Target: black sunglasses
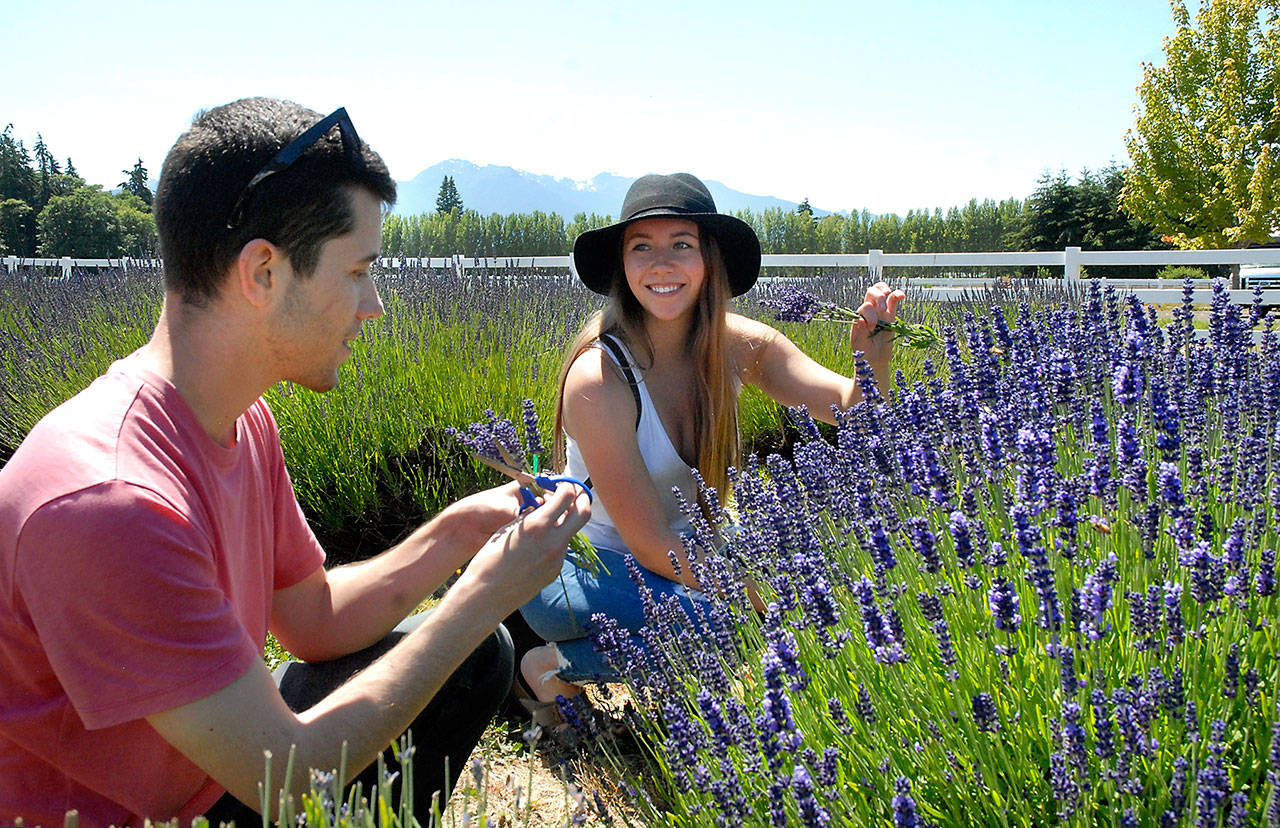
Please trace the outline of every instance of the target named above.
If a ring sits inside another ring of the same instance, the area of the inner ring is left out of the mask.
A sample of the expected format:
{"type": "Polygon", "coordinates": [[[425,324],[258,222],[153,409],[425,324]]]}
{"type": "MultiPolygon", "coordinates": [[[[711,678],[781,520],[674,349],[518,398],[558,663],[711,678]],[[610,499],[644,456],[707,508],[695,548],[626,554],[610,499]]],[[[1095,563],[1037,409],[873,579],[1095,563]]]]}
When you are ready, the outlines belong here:
{"type": "Polygon", "coordinates": [[[328,133],[335,124],[339,127],[344,153],[351,159],[360,159],[361,141],[344,107],[340,107],[305,131],[279,151],[245,186],[236,201],[226,226],[228,230],[233,230],[240,224],[246,204],[254,188],[269,176],[286,169],[295,162],[312,146],[328,133]]]}

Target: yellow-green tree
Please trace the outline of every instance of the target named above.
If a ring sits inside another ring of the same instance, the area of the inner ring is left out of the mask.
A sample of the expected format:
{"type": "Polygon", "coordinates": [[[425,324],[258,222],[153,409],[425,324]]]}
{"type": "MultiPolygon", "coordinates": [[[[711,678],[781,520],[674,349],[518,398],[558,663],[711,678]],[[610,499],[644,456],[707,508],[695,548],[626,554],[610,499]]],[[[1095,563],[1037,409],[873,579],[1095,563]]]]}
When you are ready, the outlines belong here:
{"type": "Polygon", "coordinates": [[[1183,249],[1235,247],[1266,240],[1280,225],[1280,30],[1277,0],[1203,0],[1193,23],[1183,0],[1170,0],[1177,32],[1164,42],[1165,66],[1144,65],[1135,125],[1125,136],[1132,165],[1126,173],[1121,204],[1131,215],[1153,226],[1168,241],[1183,249]]]}

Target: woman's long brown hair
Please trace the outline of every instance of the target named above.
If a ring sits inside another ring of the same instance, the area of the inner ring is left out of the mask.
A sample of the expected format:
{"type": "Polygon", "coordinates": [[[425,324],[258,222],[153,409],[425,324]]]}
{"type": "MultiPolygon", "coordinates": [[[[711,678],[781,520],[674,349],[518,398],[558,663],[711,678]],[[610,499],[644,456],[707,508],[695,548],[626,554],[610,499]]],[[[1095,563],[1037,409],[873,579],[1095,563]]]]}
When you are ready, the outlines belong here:
{"type": "MultiPolygon", "coordinates": [[[[694,420],[698,469],[706,484],[716,490],[722,504],[728,495],[727,469],[740,462],[736,373],[726,346],[726,317],[730,293],[724,260],[715,237],[699,225],[700,247],[705,268],[705,277],[685,349],[694,361],[697,381],[694,420]]],[[[554,460],[559,469],[565,465],[565,437],[563,429],[563,400],[567,374],[572,363],[603,334],[611,334],[622,340],[637,358],[651,365],[653,357],[652,347],[644,326],[644,310],[629,288],[623,269],[619,250],[608,301],[603,309],[592,314],[569,346],[559,372],[554,424],[554,460]]]]}

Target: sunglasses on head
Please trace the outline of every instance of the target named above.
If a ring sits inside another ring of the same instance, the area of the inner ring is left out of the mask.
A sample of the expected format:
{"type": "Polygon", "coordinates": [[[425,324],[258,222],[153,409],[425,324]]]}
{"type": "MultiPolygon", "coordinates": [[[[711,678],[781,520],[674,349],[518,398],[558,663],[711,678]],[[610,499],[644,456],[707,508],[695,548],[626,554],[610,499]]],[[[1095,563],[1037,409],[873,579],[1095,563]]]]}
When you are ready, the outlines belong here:
{"type": "Polygon", "coordinates": [[[340,107],[305,131],[279,151],[245,186],[236,201],[227,224],[227,229],[233,230],[241,223],[245,207],[254,188],[268,177],[286,169],[295,162],[311,147],[324,137],[335,124],[339,127],[344,153],[350,158],[359,158],[361,146],[359,137],[344,107],[340,107]]]}

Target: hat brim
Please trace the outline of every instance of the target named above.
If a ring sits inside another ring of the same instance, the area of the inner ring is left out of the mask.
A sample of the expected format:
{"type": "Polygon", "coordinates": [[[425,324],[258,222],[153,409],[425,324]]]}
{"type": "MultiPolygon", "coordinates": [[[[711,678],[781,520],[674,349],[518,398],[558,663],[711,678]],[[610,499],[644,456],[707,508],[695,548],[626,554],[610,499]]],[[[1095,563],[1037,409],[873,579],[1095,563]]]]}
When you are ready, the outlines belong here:
{"type": "Polygon", "coordinates": [[[724,260],[731,294],[738,297],[753,287],[759,275],[761,256],[759,240],[751,226],[736,217],[720,213],[688,213],[671,210],[654,210],[605,227],[583,232],[575,240],[572,256],[575,271],[585,286],[598,294],[609,295],[621,253],[621,242],[625,228],[633,222],[656,217],[670,217],[691,220],[708,230],[717,240],[724,260]]]}

